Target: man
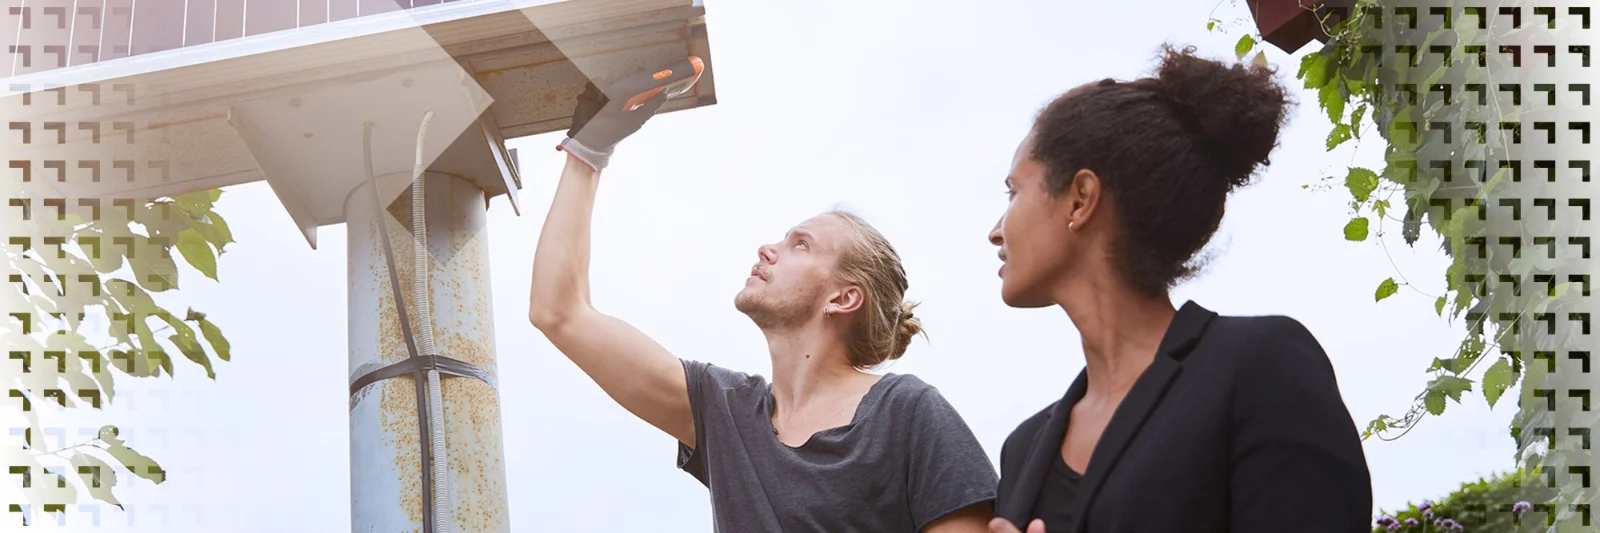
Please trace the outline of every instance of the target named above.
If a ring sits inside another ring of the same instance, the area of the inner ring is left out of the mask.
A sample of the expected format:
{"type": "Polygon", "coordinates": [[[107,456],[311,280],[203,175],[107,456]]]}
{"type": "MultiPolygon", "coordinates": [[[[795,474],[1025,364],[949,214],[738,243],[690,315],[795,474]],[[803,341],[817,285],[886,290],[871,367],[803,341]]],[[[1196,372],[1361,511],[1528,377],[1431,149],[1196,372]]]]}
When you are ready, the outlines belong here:
{"type": "Polygon", "coordinates": [[[659,96],[637,109],[624,111],[591,84],[580,98],[573,129],[559,147],[569,154],[534,257],[529,320],[622,407],[679,440],[678,466],[710,488],[716,531],[742,531],[987,532],[997,480],[993,466],[966,424],[935,388],[910,375],[863,372],[902,355],[921,325],[903,298],[908,284],[897,253],[879,233],[855,215],[834,210],[796,225],[781,241],[763,247],[734,305],[760,328],[768,340],[773,380],[677,357],[627,323],[594,309],[588,297],[589,226],[596,189],[615,144],[638,129],[666,100],[659,96]]]}

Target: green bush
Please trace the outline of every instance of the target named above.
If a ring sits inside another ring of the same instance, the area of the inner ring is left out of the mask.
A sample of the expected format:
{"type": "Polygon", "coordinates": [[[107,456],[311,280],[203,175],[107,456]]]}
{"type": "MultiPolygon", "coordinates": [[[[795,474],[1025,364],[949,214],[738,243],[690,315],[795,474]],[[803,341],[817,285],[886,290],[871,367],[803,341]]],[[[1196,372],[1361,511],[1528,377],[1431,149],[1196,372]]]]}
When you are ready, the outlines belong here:
{"type": "Polygon", "coordinates": [[[1447,533],[1452,532],[1475,533],[1515,533],[1548,531],[1552,525],[1549,520],[1554,514],[1545,503],[1553,500],[1556,492],[1546,487],[1545,481],[1519,470],[1465,483],[1458,489],[1441,500],[1409,504],[1406,508],[1396,512],[1384,512],[1373,529],[1374,533],[1447,533]]]}

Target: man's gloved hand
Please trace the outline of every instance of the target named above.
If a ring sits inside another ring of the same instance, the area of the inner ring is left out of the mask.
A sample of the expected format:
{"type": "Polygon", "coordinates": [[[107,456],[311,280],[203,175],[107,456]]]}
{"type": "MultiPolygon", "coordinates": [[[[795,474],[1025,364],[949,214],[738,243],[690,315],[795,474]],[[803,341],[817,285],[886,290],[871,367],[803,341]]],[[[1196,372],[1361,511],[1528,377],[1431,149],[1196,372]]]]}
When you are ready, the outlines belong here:
{"type": "Polygon", "coordinates": [[[609,97],[590,81],[577,99],[572,128],[568,132],[568,137],[556,148],[567,152],[597,171],[606,167],[615,145],[623,139],[639,130],[645,122],[659,110],[668,99],[664,94],[658,94],[636,109],[624,110],[627,99],[634,96],[617,94],[615,99],[609,97]]]}

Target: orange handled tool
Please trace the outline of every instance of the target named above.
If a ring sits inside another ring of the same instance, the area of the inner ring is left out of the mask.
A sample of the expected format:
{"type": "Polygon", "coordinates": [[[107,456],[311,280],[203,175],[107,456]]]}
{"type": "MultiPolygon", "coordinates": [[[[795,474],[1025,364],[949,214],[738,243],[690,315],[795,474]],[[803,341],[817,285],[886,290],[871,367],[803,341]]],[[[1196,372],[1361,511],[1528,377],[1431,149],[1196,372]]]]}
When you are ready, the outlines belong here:
{"type": "Polygon", "coordinates": [[[636,109],[652,98],[664,92],[668,100],[685,93],[698,81],[704,69],[704,63],[699,57],[690,56],[651,72],[642,72],[613,84],[614,94],[632,94],[621,110],[625,112],[636,109]]]}

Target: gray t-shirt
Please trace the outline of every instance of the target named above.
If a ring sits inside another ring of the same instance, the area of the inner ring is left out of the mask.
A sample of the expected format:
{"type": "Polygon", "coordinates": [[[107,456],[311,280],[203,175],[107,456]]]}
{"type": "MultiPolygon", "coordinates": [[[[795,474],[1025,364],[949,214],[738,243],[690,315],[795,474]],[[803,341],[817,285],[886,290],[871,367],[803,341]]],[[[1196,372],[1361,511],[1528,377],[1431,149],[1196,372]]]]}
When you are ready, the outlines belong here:
{"type": "Polygon", "coordinates": [[[678,466],[709,487],[716,531],[730,533],[765,532],[828,532],[915,533],[939,517],[973,504],[994,500],[998,479],[995,468],[968,426],[937,389],[912,375],[887,373],[863,396],[851,424],[818,432],[798,448],[779,442],[771,424],[771,384],[761,376],[734,371],[695,361],[683,360],[698,442],[693,448],[679,443],[678,466]]]}

